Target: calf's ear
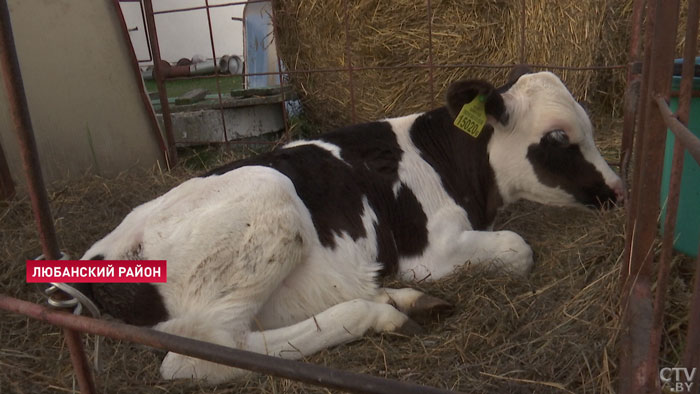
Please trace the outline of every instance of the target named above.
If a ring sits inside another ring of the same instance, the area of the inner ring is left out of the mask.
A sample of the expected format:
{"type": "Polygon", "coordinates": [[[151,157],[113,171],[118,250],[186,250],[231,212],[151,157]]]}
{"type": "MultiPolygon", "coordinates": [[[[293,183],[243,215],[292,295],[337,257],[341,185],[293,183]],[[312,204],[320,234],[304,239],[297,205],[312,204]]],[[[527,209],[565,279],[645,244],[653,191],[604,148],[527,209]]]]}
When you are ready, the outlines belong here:
{"type": "Polygon", "coordinates": [[[475,99],[480,95],[486,97],[484,102],[486,115],[495,119],[505,125],[508,120],[508,114],[502,96],[492,84],[482,80],[463,80],[454,83],[449,86],[447,93],[447,107],[452,117],[456,118],[463,106],[475,99]]]}

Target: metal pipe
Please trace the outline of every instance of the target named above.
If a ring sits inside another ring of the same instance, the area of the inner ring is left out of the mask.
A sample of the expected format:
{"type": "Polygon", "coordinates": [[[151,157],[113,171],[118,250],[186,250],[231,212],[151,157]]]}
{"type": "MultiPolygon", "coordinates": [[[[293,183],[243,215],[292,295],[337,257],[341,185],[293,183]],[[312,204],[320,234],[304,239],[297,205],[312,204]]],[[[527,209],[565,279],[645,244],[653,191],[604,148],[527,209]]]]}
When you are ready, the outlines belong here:
{"type": "MultiPolygon", "coordinates": [[[[634,157],[632,177],[632,193],[626,201],[626,207],[627,213],[625,223],[626,238],[620,275],[621,293],[621,304],[626,305],[631,283],[629,280],[632,242],[635,232],[638,193],[634,192],[634,186],[639,183],[642,159],[640,161],[645,134],[636,128],[633,137],[633,153],[627,157],[634,157]]],[[[641,100],[648,98],[650,74],[648,70],[651,59],[651,47],[653,39],[653,29],[656,12],[657,1],[651,0],[646,3],[646,15],[641,15],[644,22],[645,31],[643,48],[644,48],[642,71],[639,93],[639,101],[636,106],[637,113],[632,121],[641,127],[645,117],[646,107],[641,100]]],[[[623,366],[626,361],[622,360],[623,366]]]]}
{"type": "MultiPolygon", "coordinates": [[[[640,53],[641,49],[640,40],[644,0],[634,0],[632,18],[628,56],[627,82],[624,99],[623,110],[623,129],[621,143],[621,151],[620,155],[621,159],[620,166],[621,175],[626,184],[629,184],[627,177],[634,142],[635,122],[635,118],[639,105],[640,73],[636,68],[640,60],[640,53]]],[[[629,200],[626,195],[625,201],[629,200]]]]}
{"type": "Polygon", "coordinates": [[[8,200],[15,196],[15,186],[9,168],[4,152],[3,148],[0,144],[0,200],[8,200]]]}
{"type": "MultiPolygon", "coordinates": [[[[278,71],[278,75],[280,90],[282,92],[284,92],[284,85],[282,69],[282,62],[280,56],[281,53],[279,43],[279,37],[277,30],[276,8],[274,3],[271,3],[272,12],[271,10],[272,30],[275,50],[275,54],[277,59],[278,71]]],[[[291,139],[289,126],[289,117],[287,111],[286,102],[284,98],[285,94],[282,93],[281,110],[282,108],[283,121],[285,128],[285,137],[288,142],[291,139]]]]}
{"type": "MultiPolygon", "coordinates": [[[[18,141],[34,216],[36,221],[43,253],[49,259],[58,259],[60,254],[47,194],[44,184],[35,140],[14,41],[10,15],[6,0],[0,0],[0,63],[10,111],[18,141]]],[[[96,393],[94,382],[86,360],[79,334],[67,329],[63,332],[70,352],[77,381],[82,393],[96,393]]]]}
{"type": "Polygon", "coordinates": [[[39,305],[0,294],[0,309],[22,314],[38,320],[59,326],[94,334],[137,343],[186,355],[221,364],[335,389],[361,393],[415,393],[438,394],[455,393],[453,391],[408,383],[361,374],[337,370],[322,366],[284,359],[173,335],[147,328],[128,325],[112,321],[106,321],[52,311],[39,305]]]}
{"type": "Polygon", "coordinates": [[[143,0],[147,25],[147,29],[151,46],[154,63],[154,68],[153,73],[159,95],[161,110],[167,143],[169,160],[171,165],[177,164],[177,153],[173,131],[172,122],[166,87],[164,80],[164,76],[162,68],[161,59],[152,3],[152,0],[143,0]]]}
{"type": "Polygon", "coordinates": [[[691,369],[696,367],[696,371],[693,388],[698,388],[700,384],[700,299],[700,246],[695,264],[695,278],[689,313],[689,318],[686,343],[682,360],[684,366],[691,369]]]}
{"type": "Polygon", "coordinates": [[[346,69],[348,73],[349,81],[349,88],[351,108],[351,118],[353,123],[357,122],[356,117],[356,111],[355,102],[354,87],[353,68],[351,56],[351,44],[349,24],[350,13],[349,8],[349,2],[345,1],[345,13],[344,26],[346,38],[346,47],[345,54],[347,65],[346,69]]]}
{"type": "Polygon", "coordinates": [[[520,50],[519,53],[519,64],[525,64],[526,55],[525,54],[526,25],[526,6],[527,8],[526,0],[521,0],[520,26],[520,40],[519,45],[520,50]]]}
{"type": "Polygon", "coordinates": [[[213,32],[211,18],[209,1],[205,0],[206,11],[210,41],[213,59],[214,67],[214,72],[216,80],[219,108],[221,119],[224,137],[224,141],[228,141],[228,139],[224,109],[222,98],[221,85],[220,83],[219,72],[214,42],[213,32]]]}
{"type": "MultiPolygon", "coordinates": [[[[628,65],[599,66],[571,67],[567,66],[526,64],[524,66],[532,68],[558,70],[581,71],[610,70],[623,69],[628,65]]],[[[512,69],[513,65],[502,65],[471,63],[456,63],[454,64],[434,64],[433,68],[443,68],[447,69],[460,68],[512,69]]],[[[423,68],[430,68],[430,64],[409,64],[407,65],[381,66],[353,66],[353,71],[382,70],[393,70],[423,68]]],[[[302,69],[290,70],[283,70],[282,74],[335,73],[338,72],[348,72],[348,67],[338,67],[336,68],[302,69]]],[[[174,80],[179,78],[186,79],[209,78],[214,78],[214,75],[201,75],[185,77],[190,74],[175,72],[172,71],[182,67],[189,69],[189,66],[170,66],[170,69],[165,68],[164,75],[165,78],[174,80]]],[[[272,72],[241,73],[242,77],[251,76],[276,75],[280,72],[276,71],[272,72]]]]}
{"type": "MultiPolygon", "coordinates": [[[[155,114],[152,107],[151,102],[145,89],[135,52],[131,43],[131,39],[126,29],[126,23],[119,4],[120,0],[113,0],[114,9],[118,17],[118,22],[120,23],[125,41],[127,43],[129,55],[137,85],[139,86],[139,92],[145,109],[151,124],[151,131],[153,132],[164,159],[167,169],[171,168],[168,159],[168,154],[167,147],[162,134],[155,114]]],[[[139,1],[139,5],[143,17],[143,6],[139,1]]],[[[149,47],[149,61],[151,54],[149,47]]],[[[146,25],[144,16],[144,26],[146,25]]]]}
{"type": "MultiPolygon", "coordinates": [[[[659,368],[658,362],[660,349],[667,288],[671,262],[679,200],[684,157],[684,149],[680,139],[675,138],[674,142],[671,171],[667,198],[661,254],[656,283],[656,292],[654,302],[654,311],[650,343],[650,350],[647,363],[648,380],[656,382],[655,388],[660,389],[658,374],[659,368]]],[[[681,123],[688,124],[693,77],[694,77],[695,53],[697,43],[699,0],[689,0],[689,4],[684,49],[684,58],[678,110],[675,114],[681,123]]],[[[660,112],[667,104],[658,95],[656,99],[660,112]]],[[[663,118],[667,123],[667,115],[663,118]]]]}
{"type": "Polygon", "coordinates": [[[224,3],[216,4],[208,6],[199,6],[183,8],[178,9],[164,10],[155,12],[154,14],[162,14],[189,11],[199,10],[207,8],[216,8],[232,6],[240,5],[244,5],[254,3],[267,2],[271,0],[249,0],[247,1],[239,1],[224,3]]]}
{"type": "Polygon", "coordinates": [[[9,105],[9,110],[18,141],[25,174],[35,220],[38,228],[40,241],[44,255],[51,259],[57,258],[60,254],[59,248],[55,235],[55,230],[48,202],[48,196],[45,189],[26,97],[14,42],[9,11],[6,0],[1,0],[0,5],[0,16],[2,23],[0,31],[0,42],[2,50],[0,60],[3,70],[2,75],[9,105]]]}
{"type": "Polygon", "coordinates": [[[649,367],[650,343],[653,313],[651,291],[652,270],[654,241],[656,236],[663,157],[664,151],[658,148],[665,146],[666,129],[661,112],[655,109],[653,93],[658,93],[667,97],[669,93],[679,8],[679,0],[656,0],[654,22],[651,47],[647,47],[649,64],[643,69],[648,78],[647,90],[642,92],[643,106],[646,108],[639,132],[644,135],[640,155],[634,156],[640,172],[635,174],[632,197],[636,204],[633,212],[627,213],[632,215],[633,231],[627,233],[632,235],[629,257],[629,276],[623,291],[623,344],[620,357],[621,363],[620,393],[635,393],[652,392],[657,384],[656,379],[650,379],[649,367]]]}
{"type": "Polygon", "coordinates": [[[429,64],[429,87],[431,107],[434,106],[435,97],[434,88],[434,69],[433,65],[434,61],[433,56],[433,45],[432,22],[432,17],[433,19],[431,0],[427,0],[427,4],[428,30],[429,35],[428,39],[429,51],[429,58],[428,56],[429,64]]]}
{"type": "Polygon", "coordinates": [[[655,101],[664,122],[668,128],[680,142],[686,150],[696,162],[700,163],[700,139],[687,129],[674,115],[669,108],[663,96],[657,94],[655,101]]]}

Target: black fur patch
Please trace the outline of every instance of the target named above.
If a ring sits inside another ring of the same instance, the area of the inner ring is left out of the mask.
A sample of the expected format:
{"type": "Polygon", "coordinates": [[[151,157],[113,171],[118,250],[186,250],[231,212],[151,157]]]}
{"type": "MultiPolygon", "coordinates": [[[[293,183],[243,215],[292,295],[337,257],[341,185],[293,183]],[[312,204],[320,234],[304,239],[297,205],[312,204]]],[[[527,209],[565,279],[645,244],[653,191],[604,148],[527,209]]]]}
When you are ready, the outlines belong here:
{"type": "Polygon", "coordinates": [[[154,285],[147,283],[94,283],[92,286],[93,300],[97,302],[102,311],[127,322],[125,323],[142,326],[152,326],[160,322],[168,320],[168,313],[162,297],[154,285]]]}
{"type": "Polygon", "coordinates": [[[412,141],[420,151],[422,158],[432,166],[438,174],[446,191],[467,213],[474,230],[485,230],[493,223],[498,207],[502,206],[502,198],[497,189],[494,172],[489,162],[489,158],[486,148],[494,129],[487,123],[478,138],[474,138],[452,125],[454,119],[446,108],[440,108],[424,114],[417,118],[410,131],[412,141]]]}
{"type": "Polygon", "coordinates": [[[532,163],[537,179],[544,184],[551,187],[559,187],[574,196],[577,201],[585,205],[593,207],[602,207],[615,202],[616,198],[615,192],[607,185],[601,173],[589,162],[584,158],[578,144],[556,144],[543,138],[540,144],[533,144],[528,147],[527,159],[532,163]]]}
{"type": "Polygon", "coordinates": [[[205,175],[221,174],[244,166],[259,165],[274,168],[292,181],[299,196],[309,210],[317,233],[323,246],[332,248],[336,246],[334,236],[346,233],[354,240],[367,236],[361,218],[363,211],[362,199],[366,197],[377,218],[376,229],[378,248],[378,261],[383,267],[382,274],[396,273],[398,266],[398,257],[419,254],[427,247],[427,219],[419,203],[411,191],[404,187],[396,198],[391,187],[398,182],[398,167],[402,153],[390,124],[386,122],[373,122],[348,127],[323,135],[318,139],[340,147],[342,161],[333,156],[329,151],[313,144],[279,149],[263,155],[234,162],[214,170],[205,175]]]}

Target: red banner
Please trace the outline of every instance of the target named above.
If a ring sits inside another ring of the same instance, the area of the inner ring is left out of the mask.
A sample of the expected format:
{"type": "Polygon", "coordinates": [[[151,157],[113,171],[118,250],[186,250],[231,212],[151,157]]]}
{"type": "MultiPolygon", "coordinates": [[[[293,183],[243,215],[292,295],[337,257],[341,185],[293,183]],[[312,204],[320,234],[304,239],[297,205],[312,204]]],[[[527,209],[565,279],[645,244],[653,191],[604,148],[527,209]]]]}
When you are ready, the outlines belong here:
{"type": "Polygon", "coordinates": [[[167,279],[167,266],[165,260],[27,260],[26,271],[27,283],[46,283],[50,282],[69,283],[165,283],[167,279]]]}

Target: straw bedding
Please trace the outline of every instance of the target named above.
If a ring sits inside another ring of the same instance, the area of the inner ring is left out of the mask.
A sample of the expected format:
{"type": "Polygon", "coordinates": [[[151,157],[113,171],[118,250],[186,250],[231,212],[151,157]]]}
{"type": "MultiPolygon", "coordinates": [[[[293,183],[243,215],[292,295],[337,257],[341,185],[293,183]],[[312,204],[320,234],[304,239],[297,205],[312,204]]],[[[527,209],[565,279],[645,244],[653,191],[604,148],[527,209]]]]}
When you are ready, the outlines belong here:
{"type": "MultiPolygon", "coordinates": [[[[469,392],[614,392],[617,366],[616,348],[619,329],[618,292],[619,261],[623,245],[623,209],[605,212],[545,207],[530,203],[518,203],[500,214],[496,228],[516,230],[534,247],[537,267],[528,279],[511,279],[474,271],[461,271],[445,281],[417,284],[419,289],[454,303],[454,313],[425,324],[426,333],[412,338],[392,334],[370,335],[360,341],[321,352],[305,361],[386,377],[469,392]]],[[[61,247],[72,256],[78,256],[93,242],[116,226],[131,208],[154,197],[200,171],[179,168],[169,173],[158,171],[121,175],[112,180],[89,175],[80,180],[50,186],[50,197],[61,247]]],[[[71,392],[72,371],[62,336],[56,328],[0,311],[0,393],[71,392]]],[[[201,387],[195,382],[170,382],[160,380],[157,370],[163,353],[138,345],[107,339],[103,341],[102,371],[96,374],[97,386],[106,393],[197,392],[232,393],[323,392],[327,390],[279,379],[261,376],[212,388],[201,387]]],[[[22,199],[0,206],[0,259],[3,263],[0,279],[3,293],[42,303],[37,290],[24,282],[24,260],[40,253],[28,200],[22,199]]],[[[686,323],[687,287],[691,277],[683,260],[675,261],[664,352],[665,362],[674,363],[686,323]]],[[[600,148],[611,161],[618,160],[619,122],[598,121],[600,148]]],[[[241,154],[225,154],[220,160],[228,160],[241,154]]],[[[407,285],[388,280],[387,285],[399,287],[407,285]]],[[[92,338],[86,339],[88,349],[92,349],[92,338]]]]}

